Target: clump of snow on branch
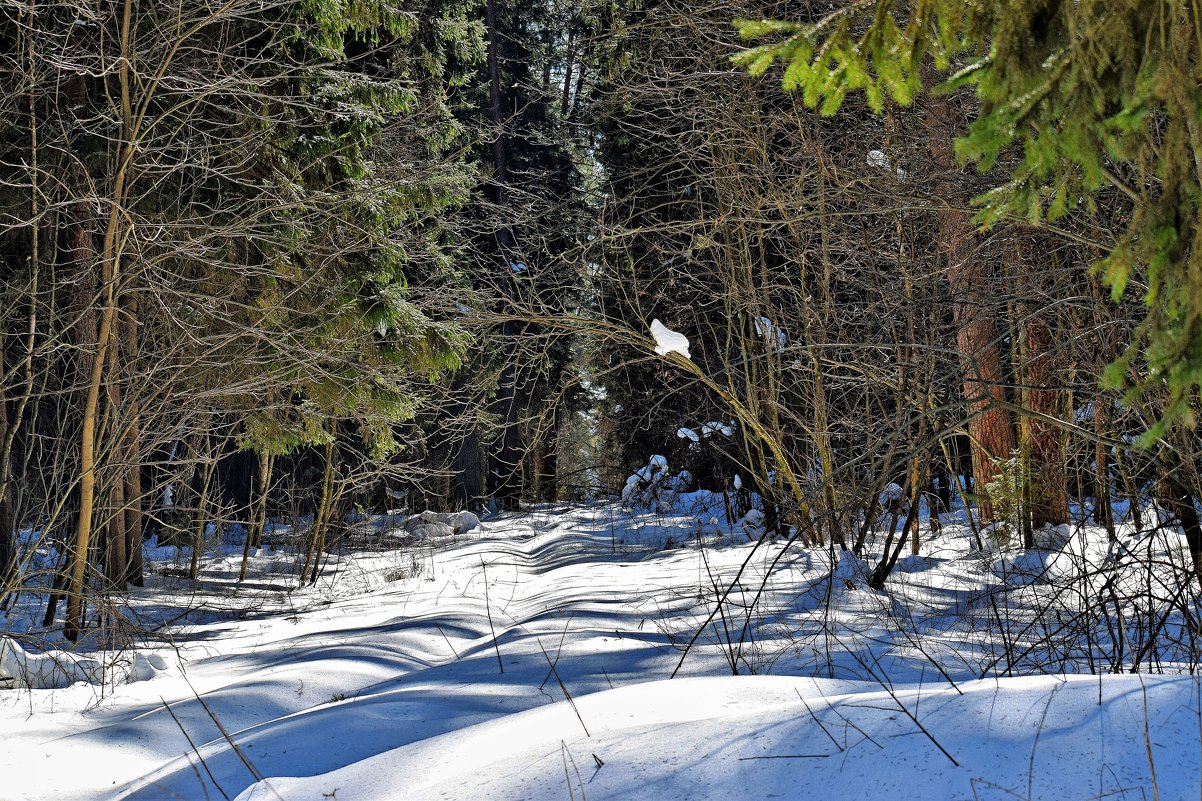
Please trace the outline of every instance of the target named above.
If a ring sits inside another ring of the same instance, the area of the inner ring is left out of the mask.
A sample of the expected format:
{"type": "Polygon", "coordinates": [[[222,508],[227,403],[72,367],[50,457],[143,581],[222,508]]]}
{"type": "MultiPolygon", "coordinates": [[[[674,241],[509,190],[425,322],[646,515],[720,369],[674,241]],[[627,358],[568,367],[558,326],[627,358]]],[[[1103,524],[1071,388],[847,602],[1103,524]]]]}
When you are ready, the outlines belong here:
{"type": "Polygon", "coordinates": [[[659,319],[654,319],[649,327],[655,342],[655,351],[658,355],[665,356],[673,352],[678,353],[687,359],[691,358],[688,338],[684,335],[668,328],[661,323],[659,319]]]}
{"type": "MultiPolygon", "coordinates": [[[[870,150],[867,154],[867,162],[868,166],[880,169],[889,169],[893,166],[888,156],[882,150],[870,150]]],[[[907,171],[898,166],[895,170],[895,175],[898,180],[905,180],[908,176],[907,171]]]]}
{"type": "Polygon", "coordinates": [[[890,161],[887,155],[882,150],[870,150],[867,154],[867,162],[868,166],[876,168],[888,168],[890,165],[890,161]]]}
{"type": "Polygon", "coordinates": [[[895,482],[889,482],[880,493],[878,498],[878,502],[881,507],[885,509],[890,509],[899,504],[903,500],[904,492],[903,488],[895,482]]]}
{"type": "Polygon", "coordinates": [[[691,442],[696,443],[700,442],[700,436],[695,430],[686,427],[682,427],[677,429],[677,437],[684,439],[689,439],[691,442]]]}
{"type": "Polygon", "coordinates": [[[717,434],[727,437],[733,436],[734,431],[733,426],[719,421],[710,421],[701,426],[700,430],[688,427],[679,427],[676,433],[678,438],[687,439],[696,444],[717,434]]]}

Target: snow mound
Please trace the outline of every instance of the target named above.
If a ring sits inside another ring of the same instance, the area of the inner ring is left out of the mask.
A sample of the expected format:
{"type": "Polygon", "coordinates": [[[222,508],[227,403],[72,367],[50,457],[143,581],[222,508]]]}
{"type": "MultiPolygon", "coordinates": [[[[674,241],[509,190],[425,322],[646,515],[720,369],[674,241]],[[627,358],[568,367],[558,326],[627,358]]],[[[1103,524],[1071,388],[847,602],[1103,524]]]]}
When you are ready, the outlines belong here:
{"type": "Polygon", "coordinates": [[[471,511],[463,511],[444,513],[427,510],[404,519],[400,526],[405,532],[419,539],[430,538],[442,538],[465,534],[479,527],[481,520],[471,511]]]}
{"type": "Polygon", "coordinates": [[[762,511],[753,508],[747,511],[745,515],[740,519],[739,524],[750,539],[757,539],[763,535],[765,531],[765,516],[762,511]]]}
{"type": "Polygon", "coordinates": [[[572,706],[562,701],[418,741],[316,776],[268,778],[244,789],[236,801],[322,801],[337,796],[364,800],[415,799],[541,801],[588,797],[644,801],[731,798],[888,798],[898,801],[941,799],[1062,799],[1151,797],[1138,791],[1155,783],[1161,798],[1184,798],[1197,791],[1198,769],[1177,754],[1179,742],[1198,742],[1198,719],[1182,700],[1196,696],[1195,677],[1048,677],[1005,679],[882,689],[876,685],[799,678],[754,676],[650,682],[579,697],[572,706]],[[1119,754],[1144,753],[1146,724],[1153,733],[1155,775],[1135,760],[1110,768],[1119,754]],[[829,794],[814,788],[839,788],[829,794]]]}
{"type": "Polygon", "coordinates": [[[40,654],[26,651],[19,643],[9,637],[0,640],[0,687],[23,689],[63,689],[76,683],[99,684],[105,681],[119,683],[148,680],[168,668],[166,661],[157,654],[144,655],[138,652],[116,658],[106,671],[104,663],[96,659],[79,657],[60,650],[51,650],[40,654]]]}
{"type": "Polygon", "coordinates": [[[480,520],[475,514],[469,511],[463,511],[448,513],[441,513],[426,511],[421,514],[422,521],[426,523],[440,523],[449,526],[457,536],[471,531],[479,526],[480,520]]]}

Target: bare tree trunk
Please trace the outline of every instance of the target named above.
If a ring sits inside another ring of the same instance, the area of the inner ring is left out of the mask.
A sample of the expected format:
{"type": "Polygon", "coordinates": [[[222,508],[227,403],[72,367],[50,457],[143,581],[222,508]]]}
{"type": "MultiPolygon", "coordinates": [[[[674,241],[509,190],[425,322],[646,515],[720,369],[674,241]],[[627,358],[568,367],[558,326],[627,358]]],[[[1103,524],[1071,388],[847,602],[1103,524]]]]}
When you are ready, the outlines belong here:
{"type": "Polygon", "coordinates": [[[254,509],[253,518],[248,529],[244,543],[244,550],[239,575],[239,582],[245,580],[248,564],[250,549],[261,544],[266,521],[266,512],[275,457],[265,451],[259,453],[259,471],[258,490],[259,494],[254,509]]]}
{"type": "MultiPolygon", "coordinates": [[[[193,551],[189,571],[189,577],[194,580],[198,578],[200,557],[204,547],[204,538],[207,522],[207,509],[209,493],[216,466],[216,459],[206,452],[204,456],[206,460],[202,467],[202,479],[201,488],[198,498],[194,526],[193,551]]],[[[209,445],[207,434],[204,439],[205,445],[209,445]]]]}
{"type": "Polygon", "coordinates": [[[112,475],[108,493],[107,520],[104,530],[105,573],[108,588],[119,591],[126,590],[126,579],[128,572],[128,559],[124,509],[125,501],[124,489],[125,483],[121,475],[112,475]]]}
{"type": "Polygon", "coordinates": [[[1159,465],[1161,476],[1157,483],[1159,499],[1180,524],[1184,533],[1195,579],[1202,585],[1202,522],[1196,509],[1194,494],[1189,486],[1190,482],[1185,474],[1188,468],[1180,455],[1175,454],[1171,455],[1167,452],[1162,452],[1159,465]]]}
{"type": "Polygon", "coordinates": [[[102,260],[103,300],[96,350],[93,356],[82,412],[80,483],[80,504],[70,582],[68,588],[68,606],[66,626],[63,632],[68,639],[74,641],[82,631],[82,604],[94,514],[96,482],[96,438],[100,412],[100,395],[108,349],[111,342],[115,310],[114,297],[116,277],[115,260],[111,253],[114,243],[107,240],[102,260]]]}
{"type": "MultiPolygon", "coordinates": [[[[110,378],[105,404],[108,414],[107,427],[111,433],[108,438],[114,443],[111,455],[98,483],[104,492],[102,497],[106,497],[103,548],[106,585],[109,589],[123,591],[127,588],[128,560],[125,507],[125,473],[130,467],[123,459],[122,446],[123,438],[121,432],[123,408],[122,404],[123,394],[119,374],[118,345],[115,339],[108,346],[108,374],[110,378]]],[[[97,435],[97,439],[106,439],[103,428],[97,435]]]]}
{"type": "MultiPolygon", "coordinates": [[[[16,542],[11,517],[7,479],[0,482],[0,601],[7,597],[10,572],[15,565],[16,559],[16,542]]],[[[7,443],[9,439],[9,423],[7,415],[7,398],[0,384],[0,441],[7,443]]],[[[5,350],[4,339],[0,335],[0,376],[4,376],[5,350]]],[[[1,455],[6,463],[10,455],[6,447],[1,455]]],[[[6,479],[8,470],[0,463],[0,471],[6,479]]]]}
{"type": "Polygon", "coordinates": [[[316,538],[312,565],[310,570],[309,583],[315,584],[320,572],[323,552],[326,546],[330,524],[338,511],[344,485],[339,486],[336,490],[336,467],[335,463],[336,449],[332,442],[327,448],[327,462],[325,487],[323,491],[323,502],[325,506],[322,522],[316,538]]]}
{"type": "MultiPolygon", "coordinates": [[[[306,558],[300,573],[302,584],[311,568],[320,559],[320,549],[324,541],[333,498],[334,470],[334,443],[332,441],[326,444],[324,451],[324,467],[319,504],[315,513],[306,554],[306,558]]],[[[314,571],[314,580],[316,579],[316,571],[314,571]]]]}
{"type": "MultiPolygon", "coordinates": [[[[36,337],[38,290],[41,267],[40,234],[40,217],[41,213],[40,192],[38,120],[34,81],[35,37],[36,16],[34,0],[30,0],[27,13],[26,53],[30,78],[27,90],[27,100],[30,122],[29,170],[31,187],[29,200],[30,222],[30,281],[28,323],[24,362],[24,388],[18,400],[12,419],[8,418],[7,393],[0,389],[0,602],[7,596],[11,572],[16,566],[17,555],[15,522],[12,518],[12,489],[10,484],[15,437],[23,421],[25,409],[34,388],[33,354],[36,337]]],[[[5,375],[5,342],[0,337],[0,376],[5,375]]]]}
{"type": "Polygon", "coordinates": [[[571,93],[576,53],[576,43],[574,34],[570,34],[567,55],[565,62],[565,73],[563,78],[560,111],[562,118],[567,119],[571,106],[571,93]]]}
{"type": "Polygon", "coordinates": [[[1103,397],[1099,396],[1094,399],[1094,412],[1093,416],[1094,432],[1097,437],[1094,447],[1095,508],[1094,521],[1105,526],[1109,541],[1115,541],[1116,535],[1111,498],[1111,487],[1107,449],[1100,439],[1106,427],[1102,410],[1103,397]]]}
{"type": "Polygon", "coordinates": [[[473,508],[486,497],[485,484],[485,470],[480,450],[479,436],[474,425],[458,444],[454,462],[456,474],[458,478],[455,491],[455,499],[461,508],[473,508]]]}

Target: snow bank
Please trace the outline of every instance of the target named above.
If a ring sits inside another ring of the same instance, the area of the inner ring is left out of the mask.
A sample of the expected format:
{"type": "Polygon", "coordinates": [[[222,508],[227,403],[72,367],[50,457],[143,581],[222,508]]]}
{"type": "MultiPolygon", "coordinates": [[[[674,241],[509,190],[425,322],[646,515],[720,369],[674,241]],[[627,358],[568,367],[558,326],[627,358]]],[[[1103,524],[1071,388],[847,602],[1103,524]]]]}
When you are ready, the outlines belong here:
{"type": "Polygon", "coordinates": [[[27,689],[62,689],[79,682],[90,684],[111,683],[124,683],[147,680],[167,668],[166,660],[156,654],[145,655],[135,651],[130,655],[120,655],[105,670],[105,665],[97,659],[79,657],[60,650],[51,650],[40,654],[26,651],[19,643],[9,637],[0,640],[0,687],[27,689]]]}
{"type": "Polygon", "coordinates": [[[435,539],[465,534],[479,527],[481,521],[473,512],[465,511],[442,513],[428,510],[418,514],[408,516],[396,521],[395,525],[406,533],[420,539],[435,539]]]}
{"type": "Polygon", "coordinates": [[[758,676],[687,679],[631,685],[529,710],[397,748],[328,773],[307,778],[269,778],[245,789],[236,801],[323,801],[334,796],[369,801],[403,798],[458,800],[549,801],[582,797],[631,801],[673,801],[732,798],[888,798],[892,801],[1127,798],[1187,798],[1199,791],[1197,677],[1037,677],[884,688],[875,684],[758,676]]]}

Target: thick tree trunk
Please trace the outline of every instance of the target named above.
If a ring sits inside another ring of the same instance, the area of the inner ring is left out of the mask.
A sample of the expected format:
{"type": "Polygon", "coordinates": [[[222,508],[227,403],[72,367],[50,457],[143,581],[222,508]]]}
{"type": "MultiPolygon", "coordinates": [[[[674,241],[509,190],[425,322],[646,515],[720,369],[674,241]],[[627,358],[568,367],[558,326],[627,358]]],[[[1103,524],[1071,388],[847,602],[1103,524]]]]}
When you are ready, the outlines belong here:
{"type": "Polygon", "coordinates": [[[1159,486],[1159,499],[1182,527],[1185,537],[1195,579],[1202,585],[1202,524],[1197,511],[1193,494],[1182,476],[1183,468],[1178,457],[1163,458],[1159,486]]]}
{"type": "Polygon", "coordinates": [[[1060,525],[1069,523],[1066,459],[1063,435],[1059,427],[1043,418],[1058,419],[1061,413],[1062,392],[1057,388],[1057,374],[1052,354],[1053,346],[1052,331],[1037,312],[1026,321],[1024,333],[1027,358],[1024,381],[1026,406],[1035,415],[1024,416],[1022,429],[1025,451],[1029,454],[1034,483],[1031,500],[1031,522],[1034,530],[1046,525],[1060,525]]]}
{"type": "MultiPolygon", "coordinates": [[[[502,325],[501,336],[505,343],[504,361],[497,394],[497,406],[504,423],[500,444],[491,461],[492,484],[491,491],[502,509],[516,509],[521,491],[521,467],[522,441],[519,426],[521,411],[512,341],[518,334],[515,323],[507,322],[502,325]]],[[[486,0],[485,10],[488,45],[486,66],[489,84],[489,117],[494,130],[492,148],[493,166],[492,199],[501,215],[506,214],[509,201],[507,188],[508,178],[507,137],[505,131],[506,116],[502,113],[499,30],[495,0],[486,0]]],[[[513,278],[510,266],[513,248],[513,234],[507,221],[503,221],[496,233],[498,283],[506,296],[513,297],[513,278]]]]}
{"type": "MultiPolygon", "coordinates": [[[[139,410],[134,405],[138,401],[132,392],[126,399],[130,406],[128,427],[123,446],[126,467],[123,490],[125,498],[124,513],[124,528],[126,540],[127,564],[126,581],[134,586],[144,586],[144,571],[142,555],[142,460],[140,446],[141,427],[139,410]]],[[[137,303],[130,303],[123,330],[123,337],[126,349],[127,364],[137,364],[138,355],[137,326],[137,303]]]]}
{"type": "Polygon", "coordinates": [[[251,548],[260,546],[266,521],[266,514],[275,457],[265,452],[259,452],[259,463],[258,496],[254,507],[253,518],[250,522],[244,543],[244,548],[239,575],[239,582],[245,580],[251,548]]]}
{"type": "Polygon", "coordinates": [[[986,284],[986,267],[979,255],[975,229],[968,211],[966,193],[957,184],[956,176],[958,172],[953,155],[954,133],[959,114],[946,97],[929,95],[926,122],[932,160],[940,175],[935,182],[934,195],[952,202],[939,213],[939,245],[946,259],[964,398],[967,406],[968,432],[971,438],[973,475],[978,494],[982,496],[981,509],[984,518],[992,518],[992,508],[983,495],[982,486],[998,474],[993,459],[1008,458],[1015,445],[1011,416],[1002,405],[1005,400],[1002,363],[989,289],[986,284]]]}
{"type": "Polygon", "coordinates": [[[485,481],[486,477],[480,446],[479,437],[474,427],[462,439],[455,454],[454,469],[458,478],[454,490],[454,502],[462,509],[476,508],[486,497],[485,481]]]}
{"type": "Polygon", "coordinates": [[[128,573],[128,558],[124,507],[125,503],[124,480],[119,476],[114,476],[109,487],[107,517],[104,542],[105,562],[105,572],[108,588],[121,592],[127,588],[126,580],[128,573]]]}

